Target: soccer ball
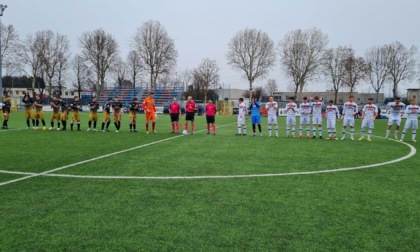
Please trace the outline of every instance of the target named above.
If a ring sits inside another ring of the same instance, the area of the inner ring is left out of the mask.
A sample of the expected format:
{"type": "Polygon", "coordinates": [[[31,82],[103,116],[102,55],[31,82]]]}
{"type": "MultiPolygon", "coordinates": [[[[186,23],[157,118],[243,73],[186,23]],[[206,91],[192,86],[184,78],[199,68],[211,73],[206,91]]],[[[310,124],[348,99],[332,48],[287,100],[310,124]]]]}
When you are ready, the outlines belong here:
{"type": "Polygon", "coordinates": [[[188,135],[188,131],[187,130],[183,130],[183,132],[182,132],[184,136],[188,135]]]}

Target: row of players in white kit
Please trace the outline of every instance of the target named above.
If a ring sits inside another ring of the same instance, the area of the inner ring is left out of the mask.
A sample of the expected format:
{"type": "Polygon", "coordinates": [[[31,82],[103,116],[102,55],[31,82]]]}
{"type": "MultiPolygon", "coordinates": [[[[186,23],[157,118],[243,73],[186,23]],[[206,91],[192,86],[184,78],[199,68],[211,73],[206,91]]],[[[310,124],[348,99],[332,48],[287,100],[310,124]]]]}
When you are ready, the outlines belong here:
{"type": "MultiPolygon", "coordinates": [[[[306,125],[306,137],[311,139],[310,132],[310,115],[312,114],[313,135],[312,138],[316,138],[316,133],[318,130],[318,135],[322,140],[322,111],[324,104],[318,97],[314,97],[314,102],[308,103],[306,96],[299,107],[294,102],[294,98],[290,96],[289,102],[286,106],[287,115],[286,124],[286,137],[290,136],[290,129],[292,129],[292,137],[295,137],[296,113],[299,111],[301,115],[300,117],[299,138],[302,138],[303,125],[306,125]]],[[[416,142],[416,131],[418,127],[418,115],[420,112],[420,108],[416,103],[415,99],[411,99],[411,104],[407,106],[401,102],[399,97],[396,97],[394,102],[387,103],[387,109],[389,112],[388,126],[385,138],[389,138],[392,125],[396,125],[394,136],[397,140],[402,116],[405,112],[407,119],[400,140],[402,142],[409,128],[411,128],[412,132],[412,141],[416,142]]],[[[341,116],[337,106],[334,105],[331,99],[325,109],[327,121],[328,139],[333,139],[337,140],[336,131],[336,118],[343,119],[342,140],[346,138],[347,125],[350,129],[350,138],[354,141],[354,134],[355,116],[358,112],[358,106],[354,101],[354,96],[349,96],[349,101],[343,105],[343,110],[341,116]]],[[[365,139],[365,129],[368,129],[367,140],[371,142],[371,137],[374,126],[374,122],[378,115],[378,110],[377,106],[373,104],[373,99],[369,97],[368,102],[362,109],[362,121],[360,141],[365,139]]],[[[268,114],[268,124],[269,136],[271,136],[271,125],[275,125],[276,135],[278,138],[278,130],[277,119],[278,103],[270,96],[270,101],[266,103],[266,107],[268,114]]],[[[238,135],[246,135],[246,130],[245,119],[248,112],[242,98],[240,99],[238,119],[238,135]]]]}

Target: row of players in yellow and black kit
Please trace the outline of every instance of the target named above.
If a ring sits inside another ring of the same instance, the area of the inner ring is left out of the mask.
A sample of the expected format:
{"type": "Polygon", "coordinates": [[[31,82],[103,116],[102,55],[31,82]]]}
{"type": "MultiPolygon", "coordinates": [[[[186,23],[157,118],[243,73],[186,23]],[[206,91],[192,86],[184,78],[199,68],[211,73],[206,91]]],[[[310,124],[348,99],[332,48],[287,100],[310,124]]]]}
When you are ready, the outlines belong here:
{"type": "MultiPolygon", "coordinates": [[[[74,122],[77,121],[77,130],[80,131],[80,112],[82,107],[78,97],[74,97],[74,100],[67,106],[64,100],[57,97],[53,97],[53,100],[49,103],[53,111],[52,112],[50,120],[51,124],[50,130],[54,129],[54,121],[57,121],[57,130],[66,130],[69,110],[71,111],[71,122],[70,127],[73,131],[74,122]],[[62,122],[63,128],[59,128],[62,122]]],[[[25,107],[25,117],[28,128],[30,128],[30,120],[32,120],[33,128],[38,131],[39,120],[41,120],[43,125],[43,130],[46,130],[43,109],[43,103],[38,94],[34,102],[27,94],[22,101],[25,107]]],[[[110,98],[103,108],[103,113],[102,132],[109,131],[109,126],[111,122],[110,114],[114,114],[114,124],[116,128],[116,132],[119,132],[121,125],[121,120],[123,112],[123,104],[119,101],[117,96],[114,99],[110,98]]],[[[93,131],[97,131],[96,126],[97,126],[98,116],[99,104],[94,97],[88,105],[89,109],[89,119],[87,132],[91,130],[93,125],[93,131]]],[[[137,132],[136,127],[137,112],[139,108],[138,99],[135,97],[129,107],[130,123],[130,132],[137,132]]],[[[5,127],[2,128],[7,128],[7,120],[3,120],[5,127]]],[[[4,110],[7,110],[7,106],[3,106],[4,110]]],[[[7,112],[7,118],[8,120],[8,114],[11,112],[7,112]]]]}
{"type": "MultiPolygon", "coordinates": [[[[77,121],[78,127],[79,132],[80,130],[80,117],[79,112],[81,109],[81,105],[77,97],[75,97],[73,102],[68,106],[66,105],[65,101],[60,98],[54,96],[52,102],[51,100],[50,105],[53,111],[52,112],[50,120],[51,124],[50,130],[54,129],[54,121],[57,121],[57,130],[61,130],[60,123],[64,124],[62,130],[67,130],[68,113],[70,109],[72,113],[71,130],[73,130],[74,121],[77,121]]],[[[47,130],[46,129],[43,110],[43,102],[38,94],[36,95],[34,101],[28,94],[23,98],[22,102],[25,108],[25,116],[28,129],[30,128],[30,120],[32,120],[33,129],[38,130],[39,128],[39,120],[41,120],[43,126],[43,130],[47,130]]]]}

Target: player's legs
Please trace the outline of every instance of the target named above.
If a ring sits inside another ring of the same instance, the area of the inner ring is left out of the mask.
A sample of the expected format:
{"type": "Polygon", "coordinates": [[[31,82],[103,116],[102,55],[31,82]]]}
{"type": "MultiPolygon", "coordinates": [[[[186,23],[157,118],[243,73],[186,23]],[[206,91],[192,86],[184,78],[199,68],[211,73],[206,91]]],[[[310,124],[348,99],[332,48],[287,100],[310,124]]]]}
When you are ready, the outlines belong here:
{"type": "Polygon", "coordinates": [[[396,127],[394,133],[394,138],[397,139],[398,139],[398,135],[401,123],[401,117],[400,117],[396,119],[396,127]]]}
{"type": "Polygon", "coordinates": [[[343,118],[343,123],[342,134],[342,138],[340,139],[344,140],[346,135],[347,127],[349,123],[349,118],[343,118]]]}
{"type": "Polygon", "coordinates": [[[388,120],[388,124],[386,132],[386,139],[388,139],[390,134],[391,129],[393,124],[397,122],[396,121],[394,117],[395,116],[390,115],[389,119],[388,120]]]}

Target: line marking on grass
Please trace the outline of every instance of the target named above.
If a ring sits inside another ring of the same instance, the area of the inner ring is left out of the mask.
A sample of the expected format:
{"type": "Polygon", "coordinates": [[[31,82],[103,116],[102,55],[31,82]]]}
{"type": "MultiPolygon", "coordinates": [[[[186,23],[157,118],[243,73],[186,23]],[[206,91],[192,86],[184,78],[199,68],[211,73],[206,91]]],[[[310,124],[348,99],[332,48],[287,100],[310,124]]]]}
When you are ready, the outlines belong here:
{"type": "MultiPolygon", "coordinates": [[[[323,170],[314,171],[292,172],[284,173],[262,174],[231,175],[219,175],[197,176],[100,176],[82,175],[60,174],[51,174],[52,172],[64,169],[95,160],[114,155],[134,149],[142,148],[156,143],[170,140],[182,136],[177,136],[156,142],[132,148],[112,154],[111,154],[65,166],[41,173],[36,173],[32,175],[18,179],[1,183],[0,186],[16,182],[33,177],[43,176],[54,177],[79,178],[80,179],[126,179],[149,180],[173,180],[204,179],[218,179],[241,178],[266,177],[286,176],[301,175],[306,175],[328,173],[373,168],[375,167],[397,163],[410,158],[416,154],[416,148],[410,144],[390,139],[389,140],[408,146],[410,150],[409,154],[400,158],[380,163],[361,166],[323,170]]],[[[24,173],[14,172],[14,174],[19,174],[26,175],[29,173],[24,173]]],[[[385,138],[383,137],[375,136],[378,138],[385,138]]],[[[2,173],[1,169],[0,173],[2,173]]]]}
{"type": "MultiPolygon", "coordinates": [[[[14,183],[32,178],[42,176],[46,176],[50,175],[50,173],[62,170],[79,165],[87,163],[98,160],[130,151],[139,149],[153,145],[167,141],[182,137],[185,137],[182,135],[175,136],[163,139],[153,142],[134,147],[115,152],[107,154],[75,163],[63,166],[50,170],[39,173],[31,173],[11,171],[6,171],[0,170],[0,173],[16,174],[21,175],[28,175],[23,177],[3,182],[0,182],[0,186],[2,186],[14,183]]],[[[217,126],[217,128],[223,127],[237,123],[228,124],[217,126]]],[[[194,132],[197,133],[202,132],[206,130],[207,129],[201,130],[194,132]]]]}

